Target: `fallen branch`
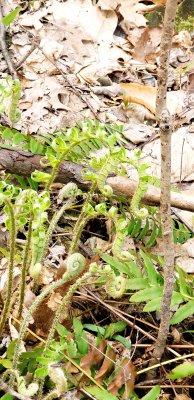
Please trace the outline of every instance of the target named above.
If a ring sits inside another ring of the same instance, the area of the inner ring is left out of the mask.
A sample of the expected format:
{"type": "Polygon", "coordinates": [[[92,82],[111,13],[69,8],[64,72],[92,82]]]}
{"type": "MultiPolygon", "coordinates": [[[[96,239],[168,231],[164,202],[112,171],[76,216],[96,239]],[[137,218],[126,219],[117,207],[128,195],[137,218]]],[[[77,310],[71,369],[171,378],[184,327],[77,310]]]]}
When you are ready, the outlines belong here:
{"type": "MultiPolygon", "coordinates": [[[[49,172],[49,168],[45,168],[41,167],[40,162],[42,156],[33,154],[29,152],[12,150],[3,148],[0,145],[0,166],[7,172],[24,176],[30,176],[33,171],[37,169],[42,171],[49,172]]],[[[87,190],[90,184],[82,178],[83,165],[78,164],[67,161],[64,161],[60,166],[56,181],[62,183],[67,183],[71,181],[75,182],[81,189],[87,190]]],[[[120,195],[130,199],[133,195],[136,188],[136,182],[120,176],[116,176],[107,178],[107,184],[111,186],[115,195],[120,195]]],[[[171,206],[178,208],[178,209],[190,211],[194,212],[194,198],[177,192],[171,192],[171,206]]],[[[147,192],[142,199],[142,203],[155,206],[160,206],[160,189],[150,186],[147,192]]]]}

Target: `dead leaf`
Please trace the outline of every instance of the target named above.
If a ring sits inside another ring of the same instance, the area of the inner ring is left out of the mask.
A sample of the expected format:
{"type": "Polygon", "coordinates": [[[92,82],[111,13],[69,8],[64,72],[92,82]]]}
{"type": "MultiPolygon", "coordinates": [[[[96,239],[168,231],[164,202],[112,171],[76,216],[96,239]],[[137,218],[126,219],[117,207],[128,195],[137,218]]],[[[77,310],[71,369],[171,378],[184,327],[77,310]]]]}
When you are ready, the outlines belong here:
{"type": "Polygon", "coordinates": [[[61,304],[62,300],[62,296],[58,293],[52,293],[48,301],[48,303],[47,303],[49,308],[54,312],[56,312],[59,308],[59,307],[61,304]]]}
{"type": "Polygon", "coordinates": [[[131,124],[126,124],[125,128],[123,132],[123,136],[130,141],[135,144],[139,144],[145,142],[153,135],[154,135],[155,131],[153,127],[144,124],[130,123],[131,124]]]}
{"type": "Polygon", "coordinates": [[[123,98],[124,102],[130,102],[140,104],[144,106],[150,111],[154,114],[155,114],[156,93],[156,88],[137,83],[120,83],[120,86],[123,90],[123,98]]]}
{"type": "Polygon", "coordinates": [[[142,1],[140,0],[127,0],[129,1],[122,0],[121,3],[119,10],[120,14],[123,16],[123,20],[121,24],[120,24],[123,29],[127,32],[130,28],[137,26],[138,27],[146,27],[147,23],[147,21],[143,14],[144,12],[148,12],[152,10],[154,6],[147,6],[139,1],[142,1]]]}
{"type": "Polygon", "coordinates": [[[134,59],[139,61],[143,63],[145,63],[146,57],[149,54],[154,52],[154,48],[152,46],[150,39],[150,31],[149,27],[146,27],[143,31],[134,49],[133,54],[134,59]]]}
{"type": "Polygon", "coordinates": [[[174,328],[172,328],[171,334],[173,337],[173,343],[180,343],[182,335],[180,331],[178,329],[174,328]]]}
{"type": "Polygon", "coordinates": [[[185,272],[190,273],[192,273],[193,275],[194,271],[194,259],[190,257],[178,257],[176,258],[176,262],[185,272]]]}
{"type": "Polygon", "coordinates": [[[113,367],[116,356],[115,352],[113,348],[109,347],[106,353],[103,363],[96,376],[95,375],[95,380],[100,384],[102,384],[102,378],[109,372],[110,372],[113,367]]]}
{"type": "MultiPolygon", "coordinates": [[[[189,127],[185,126],[172,133],[172,167],[171,182],[180,182],[180,176],[182,177],[181,181],[192,181],[194,176],[194,168],[193,147],[194,149],[193,133],[189,133],[189,127]]],[[[157,139],[145,145],[142,152],[143,162],[150,164],[149,174],[151,174],[154,176],[160,177],[160,148],[159,144],[161,139],[157,139]]]]}
{"type": "Polygon", "coordinates": [[[179,394],[181,395],[176,395],[178,396],[174,397],[174,400],[192,400],[192,398],[187,396],[188,395],[183,394],[179,394]]]}
{"type": "Polygon", "coordinates": [[[167,5],[166,4],[166,0],[152,0],[153,3],[160,7],[163,6],[167,5]]]}
{"type": "Polygon", "coordinates": [[[88,354],[81,359],[80,363],[80,367],[86,371],[90,376],[91,374],[91,367],[98,364],[103,361],[104,357],[104,354],[106,349],[107,343],[105,339],[102,339],[98,347],[93,348],[88,354]]]}
{"type": "Polygon", "coordinates": [[[113,394],[117,396],[118,394],[119,389],[124,385],[125,385],[125,390],[123,395],[123,399],[128,399],[130,396],[134,388],[135,379],[136,373],[135,367],[130,359],[125,359],[121,366],[120,365],[119,371],[115,374],[114,378],[110,384],[109,385],[107,389],[109,391],[113,394]]]}

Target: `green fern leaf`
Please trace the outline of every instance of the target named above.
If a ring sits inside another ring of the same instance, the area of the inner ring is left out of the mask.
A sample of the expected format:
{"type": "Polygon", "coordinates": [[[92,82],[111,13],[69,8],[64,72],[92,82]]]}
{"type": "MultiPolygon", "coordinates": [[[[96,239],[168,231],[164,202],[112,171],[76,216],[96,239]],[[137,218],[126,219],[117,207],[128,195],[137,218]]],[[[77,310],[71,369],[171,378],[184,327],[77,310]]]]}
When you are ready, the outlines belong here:
{"type": "Polygon", "coordinates": [[[171,325],[177,324],[181,322],[188,317],[193,315],[194,311],[194,300],[191,300],[185,304],[178,309],[172,318],[170,322],[171,325]]]}

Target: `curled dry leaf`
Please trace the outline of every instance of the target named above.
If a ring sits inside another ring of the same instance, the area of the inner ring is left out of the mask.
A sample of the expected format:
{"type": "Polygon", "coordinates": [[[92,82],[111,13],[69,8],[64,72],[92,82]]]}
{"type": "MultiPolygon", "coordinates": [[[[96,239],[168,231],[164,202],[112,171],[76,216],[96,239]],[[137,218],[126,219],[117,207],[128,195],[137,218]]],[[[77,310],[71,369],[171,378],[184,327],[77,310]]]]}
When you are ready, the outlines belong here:
{"type": "Polygon", "coordinates": [[[117,396],[118,394],[119,389],[124,385],[125,385],[125,390],[123,395],[123,399],[127,399],[131,397],[130,396],[134,388],[135,379],[136,373],[135,367],[131,360],[130,360],[126,358],[120,367],[118,373],[117,371],[114,377],[114,378],[108,387],[108,391],[117,396]]]}
{"type": "Polygon", "coordinates": [[[109,372],[110,372],[113,367],[116,356],[115,352],[113,348],[109,347],[106,352],[106,354],[103,363],[96,376],[95,375],[95,380],[100,384],[102,384],[102,378],[109,372]]]}
{"type": "Polygon", "coordinates": [[[145,106],[148,110],[155,114],[156,91],[156,88],[150,86],[142,85],[144,84],[132,83],[120,83],[120,85],[123,90],[123,98],[124,102],[131,102],[145,106]]]}
{"type": "Polygon", "coordinates": [[[91,367],[98,364],[103,361],[106,349],[107,344],[105,339],[102,339],[98,347],[93,348],[88,354],[81,359],[80,366],[83,369],[90,375],[91,375],[91,367]]]}

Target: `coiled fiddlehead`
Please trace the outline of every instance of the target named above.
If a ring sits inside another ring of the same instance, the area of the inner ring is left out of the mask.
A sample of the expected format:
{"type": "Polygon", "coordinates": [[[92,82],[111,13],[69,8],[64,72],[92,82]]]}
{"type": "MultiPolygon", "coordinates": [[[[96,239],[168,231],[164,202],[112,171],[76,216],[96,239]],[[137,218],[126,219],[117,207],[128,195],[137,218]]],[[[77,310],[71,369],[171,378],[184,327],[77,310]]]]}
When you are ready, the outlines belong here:
{"type": "Polygon", "coordinates": [[[140,178],[139,177],[139,181],[138,186],[132,198],[130,208],[132,215],[142,220],[142,219],[146,219],[148,216],[148,210],[145,208],[139,208],[139,205],[142,198],[147,189],[147,185],[146,185],[142,182],[140,178]]]}
{"type": "Polygon", "coordinates": [[[57,202],[58,204],[62,203],[63,199],[66,198],[75,198],[78,192],[78,188],[76,184],[72,182],[70,182],[67,184],[59,191],[58,196],[57,202]]]}
{"type": "Polygon", "coordinates": [[[53,382],[55,384],[58,395],[59,396],[63,394],[67,391],[67,380],[62,368],[53,366],[50,363],[48,366],[48,374],[50,378],[53,382]]]}
{"type": "Polygon", "coordinates": [[[122,260],[123,248],[125,240],[125,238],[127,234],[127,221],[122,218],[121,218],[117,220],[114,220],[115,227],[116,229],[116,233],[115,238],[112,245],[112,252],[115,257],[122,260]]]}
{"type": "Polygon", "coordinates": [[[24,396],[28,397],[32,397],[38,392],[39,386],[36,382],[31,383],[27,388],[25,380],[23,376],[19,376],[18,379],[18,385],[17,383],[18,389],[18,393],[19,393],[24,396]]]}
{"type": "Polygon", "coordinates": [[[84,256],[82,254],[78,253],[74,253],[67,258],[66,263],[66,273],[72,278],[73,278],[79,274],[84,270],[86,264],[86,260],[84,256]]]}
{"type": "Polygon", "coordinates": [[[149,164],[145,164],[139,165],[139,158],[141,153],[137,152],[134,159],[129,159],[129,163],[137,170],[139,178],[139,181],[137,187],[133,196],[131,202],[130,208],[132,215],[140,219],[144,219],[147,218],[148,214],[148,210],[145,208],[139,208],[140,203],[141,199],[146,192],[147,190],[148,184],[148,180],[149,176],[145,174],[147,169],[149,168],[149,164]]]}
{"type": "Polygon", "coordinates": [[[114,272],[109,265],[106,265],[104,268],[103,272],[105,272],[106,276],[106,283],[105,288],[108,295],[115,299],[120,298],[123,296],[126,290],[127,279],[123,276],[122,275],[116,276],[114,272]]]}

